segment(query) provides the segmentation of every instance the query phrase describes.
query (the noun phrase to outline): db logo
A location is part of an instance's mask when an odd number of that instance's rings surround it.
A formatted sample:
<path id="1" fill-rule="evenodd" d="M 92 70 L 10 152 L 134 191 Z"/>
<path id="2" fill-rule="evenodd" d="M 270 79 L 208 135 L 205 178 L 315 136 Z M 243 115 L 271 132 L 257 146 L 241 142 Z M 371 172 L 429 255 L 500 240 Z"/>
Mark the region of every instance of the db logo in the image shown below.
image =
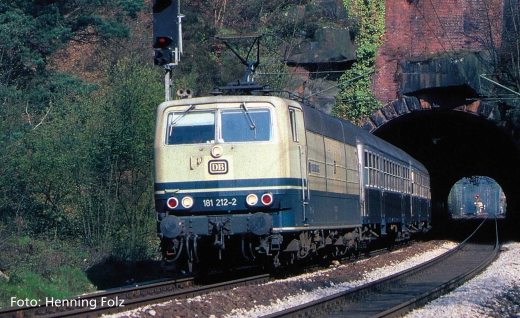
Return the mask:
<path id="1" fill-rule="evenodd" d="M 209 173 L 212 174 L 226 174 L 228 171 L 228 164 L 227 160 L 210 160 L 208 164 L 209 164 Z"/>

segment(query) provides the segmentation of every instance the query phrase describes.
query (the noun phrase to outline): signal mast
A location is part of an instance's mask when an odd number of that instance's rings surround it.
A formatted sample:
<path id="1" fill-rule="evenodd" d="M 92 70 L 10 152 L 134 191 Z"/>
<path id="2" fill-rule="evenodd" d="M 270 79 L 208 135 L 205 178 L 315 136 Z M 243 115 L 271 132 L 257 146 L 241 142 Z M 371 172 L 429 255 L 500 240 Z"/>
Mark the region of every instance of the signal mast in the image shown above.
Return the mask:
<path id="1" fill-rule="evenodd" d="M 164 82 L 165 88 L 165 101 L 173 100 L 172 91 L 172 73 L 173 67 L 177 65 L 180 60 L 180 55 L 183 53 L 182 48 L 182 20 L 185 16 L 180 13 L 180 4 L 179 0 L 153 0 L 153 35 L 154 41 L 153 45 L 154 51 L 154 65 L 164 66 L 165 72 Z"/>

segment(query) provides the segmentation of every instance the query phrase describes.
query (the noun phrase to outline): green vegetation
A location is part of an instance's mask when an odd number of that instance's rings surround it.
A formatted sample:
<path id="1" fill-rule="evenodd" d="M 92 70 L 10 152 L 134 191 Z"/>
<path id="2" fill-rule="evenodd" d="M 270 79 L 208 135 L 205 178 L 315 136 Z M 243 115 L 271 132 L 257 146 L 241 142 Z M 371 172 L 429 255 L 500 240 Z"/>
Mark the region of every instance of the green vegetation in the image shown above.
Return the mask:
<path id="1" fill-rule="evenodd" d="M 19 0 L 0 4 L 0 236 L 0 270 L 9 277 L 9 282 L 0 278 L 0 305 L 5 305 L 9 297 L 66 297 L 95 289 L 85 273 L 89 267 L 108 258 L 126 261 L 152 258 L 156 255 L 155 222 L 153 215 L 153 136 L 155 108 L 162 99 L 161 71 L 152 66 L 148 57 L 130 37 L 131 25 L 144 5 L 144 1 L 56 1 L 48 2 Z M 75 69 L 74 60 L 61 58 L 60 50 L 76 45 L 82 48 L 103 48 L 88 61 L 98 77 L 96 81 L 87 82 L 78 78 L 85 70 Z M 72 69 L 74 74 L 61 72 L 57 69 Z"/>
<path id="2" fill-rule="evenodd" d="M 9 306 L 11 297 L 35 299 L 47 297 L 63 298 L 95 290 L 85 271 L 89 263 L 87 251 L 73 247 L 70 243 L 57 240 L 38 239 L 27 236 L 17 236 L 10 233 L 3 225 L 2 229 L 0 248 L 0 263 L 7 271 L 8 279 L 4 277 L 0 278 L 0 307 Z"/>
<path id="3" fill-rule="evenodd" d="M 350 15 L 350 18 L 354 20 L 356 33 L 355 42 L 357 45 L 357 60 L 347 72 L 340 78 L 339 83 L 341 84 L 336 105 L 333 109 L 333 115 L 358 123 L 363 118 L 369 115 L 375 110 L 381 108 L 382 105 L 375 99 L 372 89 L 372 81 L 370 75 L 375 69 L 375 61 L 378 48 L 383 44 L 383 38 L 385 31 L 385 2 L 382 0 L 374 0 L 370 1 L 360 0 L 343 0 Z"/>
<path id="4" fill-rule="evenodd" d="M 125 279 L 140 279 L 151 270 L 145 263 L 158 257 L 153 195 L 153 135 L 155 108 L 164 99 L 163 70 L 153 65 L 150 36 L 151 2 L 140 0 L 97 0 L 55 1 L 13 0 L 0 3 L 0 271 L 9 277 L 8 281 L 0 277 L 0 307 L 11 297 L 63 297 L 111 286 L 106 277 L 123 284 Z M 222 0 L 208 1 L 185 0 L 183 4 L 184 55 L 173 73 L 173 88 L 193 88 L 198 95 L 208 94 L 214 87 L 242 77 L 245 68 L 213 37 L 220 33 L 262 33 L 261 67 L 263 72 L 276 74 L 260 80 L 274 88 L 283 90 L 288 82 L 286 61 L 291 49 L 303 39 L 312 39 L 317 29 L 326 25 L 346 27 L 355 22 L 358 61 L 341 79 L 343 85 L 334 114 L 356 122 L 380 106 L 372 95 L 370 74 L 384 33 L 384 0 L 344 0 L 351 17 L 346 21 L 306 0 Z M 141 276 L 129 277 L 133 264 Z"/>
<path id="5" fill-rule="evenodd" d="M 47 297 L 61 299 L 87 292 L 91 292 L 96 291 L 86 276 L 85 272 L 75 268 L 65 267 L 60 268 L 48 278 L 44 278 L 38 273 L 31 271 L 16 271 L 11 277 L 9 281 L 0 281 L 0 306 L 5 307 L 10 306 L 10 301 L 11 297 L 16 297 L 22 299 L 44 299 Z M 30 285 L 30 288 L 25 287 Z"/>
<path id="6" fill-rule="evenodd" d="M 114 1 L 15 1 L 0 4 L 0 269 L 0 306 L 8 305 L 10 297 L 68 297 L 100 287 L 105 288 L 133 279 L 145 279 L 155 271 L 146 263 L 158 258 L 153 195 L 153 137 L 155 109 L 164 97 L 163 70 L 153 65 L 149 28 L 151 8 L 147 8 L 148 15 L 141 13 L 145 2 L 138 0 Z M 228 67 L 229 51 L 222 50 L 222 45 L 214 41 L 215 35 L 226 30 L 267 31 L 272 15 L 296 8 L 302 1 L 273 1 L 268 3 L 252 0 L 247 2 L 227 1 L 228 6 L 219 19 L 213 19 L 216 8 L 193 1 L 186 1 L 183 11 L 186 16 L 184 22 L 185 54 L 173 73 L 174 87 L 192 87 L 199 95 L 209 93 L 213 87 L 242 77 L 244 67 Z M 286 36 L 265 36 L 263 63 L 273 71 L 286 67 L 278 51 L 279 43 L 291 41 L 295 32 L 311 32 L 315 21 L 305 23 L 288 18 L 290 29 L 279 19 L 275 28 L 291 30 Z M 275 78 L 273 84 L 284 83 L 284 78 Z"/>

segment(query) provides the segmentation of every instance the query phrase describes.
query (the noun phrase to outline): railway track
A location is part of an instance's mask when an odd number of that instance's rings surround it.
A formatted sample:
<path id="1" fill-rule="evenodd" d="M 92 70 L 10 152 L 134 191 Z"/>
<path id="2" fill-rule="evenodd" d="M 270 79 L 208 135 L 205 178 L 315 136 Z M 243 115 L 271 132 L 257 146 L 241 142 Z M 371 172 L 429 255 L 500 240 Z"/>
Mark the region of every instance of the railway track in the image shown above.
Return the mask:
<path id="1" fill-rule="evenodd" d="M 101 292 L 64 299 L 39 299 L 37 304 L 26 306 L 19 306 L 0 309 L 0 318 L 15 317 L 98 317 L 104 314 L 114 314 L 142 307 L 146 305 L 159 303 L 171 300 L 191 298 L 208 294 L 212 292 L 232 289 L 241 286 L 262 284 L 273 278 L 266 274 L 214 284 L 201 286 L 196 286 L 195 277 L 188 277 L 158 282 L 152 282 L 135 286 Z M 371 251 L 370 255 L 385 253 L 385 249 Z M 352 262 L 352 259 L 342 261 Z"/>
<path id="2" fill-rule="evenodd" d="M 271 278 L 266 274 L 221 283 L 203 286 L 194 286 L 194 278 L 192 277 L 171 280 L 134 287 L 96 293 L 65 299 L 53 299 L 49 298 L 34 300 L 29 306 L 13 307 L 0 309 L 0 318 L 37 317 L 84 317 L 89 318 L 98 317 L 104 314 L 114 314 L 148 305 L 176 299 L 185 299 L 207 294 L 219 290 L 226 290 L 245 285 L 265 283 Z"/>
<path id="3" fill-rule="evenodd" d="M 166 280 L 158 282 L 149 282 L 91 294 L 82 295 L 65 299 L 57 299 L 50 297 L 35 300 L 17 299 L 16 307 L 0 308 L 0 318 L 31 317 L 98 317 L 104 314 L 114 314 L 138 308 L 146 305 L 159 303 L 177 299 L 185 299 L 246 285 L 262 284 L 273 278 L 266 274 L 250 277 L 215 283 L 216 278 L 210 278 L 201 286 L 196 286 L 195 277 L 188 277 Z M 388 252 L 387 248 L 370 251 L 371 256 Z M 304 271 L 312 271 L 321 269 L 321 265 L 309 265 Z M 364 255 L 359 258 L 344 258 L 341 262 L 352 262 L 366 257 Z M 290 276 L 290 272 L 285 275 Z"/>
<path id="4" fill-rule="evenodd" d="M 440 296 L 449 292 L 475 276 L 482 271 L 498 257 L 500 250 L 497 225 L 496 221 L 484 220 L 474 232 L 454 249 L 432 260 L 405 271 L 376 281 L 372 283 L 289 309 L 265 316 L 270 318 L 279 317 L 393 317 L 401 316 L 415 308 L 419 307 Z M 494 233 L 493 237 L 485 233 Z"/>

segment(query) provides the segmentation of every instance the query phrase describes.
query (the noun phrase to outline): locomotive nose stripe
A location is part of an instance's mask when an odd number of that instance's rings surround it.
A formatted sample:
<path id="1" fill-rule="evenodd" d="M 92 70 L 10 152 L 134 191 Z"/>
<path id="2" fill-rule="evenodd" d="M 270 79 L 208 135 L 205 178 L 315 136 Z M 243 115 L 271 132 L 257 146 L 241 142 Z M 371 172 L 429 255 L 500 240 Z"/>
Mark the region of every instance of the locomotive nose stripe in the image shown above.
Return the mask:
<path id="1" fill-rule="evenodd" d="M 159 183 L 155 183 L 155 191 L 163 191 L 167 189 L 210 189 L 233 188 L 263 187 L 272 187 L 295 186 L 302 187 L 302 178 L 260 178 L 258 179 L 243 179 L 223 180 L 201 181 L 171 182 Z"/>

